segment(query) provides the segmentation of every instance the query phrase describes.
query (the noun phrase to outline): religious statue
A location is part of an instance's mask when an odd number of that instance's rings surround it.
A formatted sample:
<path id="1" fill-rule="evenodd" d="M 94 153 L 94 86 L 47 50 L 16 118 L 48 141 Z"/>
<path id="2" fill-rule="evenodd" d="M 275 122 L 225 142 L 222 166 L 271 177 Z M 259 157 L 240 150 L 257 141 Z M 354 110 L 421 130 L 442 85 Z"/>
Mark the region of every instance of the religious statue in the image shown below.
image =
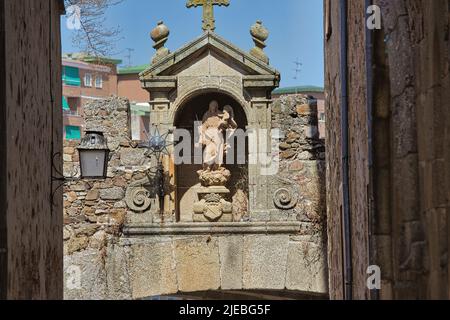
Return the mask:
<path id="1" fill-rule="evenodd" d="M 234 134 L 237 128 L 237 124 L 234 118 L 234 112 L 231 106 L 227 105 L 220 111 L 218 101 L 211 101 L 208 110 L 202 118 L 202 124 L 199 128 L 199 140 L 196 146 L 204 146 L 203 170 L 198 171 L 199 178 L 202 186 L 197 192 L 198 196 L 198 200 L 194 205 L 194 222 L 200 222 L 215 221 L 232 222 L 232 204 L 226 200 L 226 196 L 231 192 L 225 187 L 231 176 L 231 172 L 224 167 L 224 158 L 231 146 L 228 142 Z"/>
<path id="2" fill-rule="evenodd" d="M 230 147 L 228 141 L 237 129 L 237 125 L 234 119 L 234 113 L 231 106 L 225 106 L 223 111 L 219 111 L 219 105 L 217 101 L 211 101 L 208 110 L 203 117 L 201 127 L 199 128 L 200 138 L 197 146 L 201 145 L 204 146 L 204 150 L 203 169 L 198 172 L 202 185 L 206 187 L 211 186 L 224 186 L 228 181 L 231 175 L 229 171 L 223 167 L 225 156 Z"/>

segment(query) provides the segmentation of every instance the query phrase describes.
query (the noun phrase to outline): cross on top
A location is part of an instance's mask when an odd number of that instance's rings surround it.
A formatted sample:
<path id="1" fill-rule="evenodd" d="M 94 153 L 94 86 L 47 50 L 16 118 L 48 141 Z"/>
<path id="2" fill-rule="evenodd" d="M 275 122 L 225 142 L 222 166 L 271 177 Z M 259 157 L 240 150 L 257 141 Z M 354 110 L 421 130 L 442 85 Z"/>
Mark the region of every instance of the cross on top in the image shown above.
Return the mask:
<path id="1" fill-rule="evenodd" d="M 203 25 L 202 29 L 205 31 L 215 31 L 215 25 L 214 10 L 213 5 L 224 6 L 229 6 L 229 0 L 188 0 L 187 5 L 186 3 L 187 8 L 203 6 Z"/>

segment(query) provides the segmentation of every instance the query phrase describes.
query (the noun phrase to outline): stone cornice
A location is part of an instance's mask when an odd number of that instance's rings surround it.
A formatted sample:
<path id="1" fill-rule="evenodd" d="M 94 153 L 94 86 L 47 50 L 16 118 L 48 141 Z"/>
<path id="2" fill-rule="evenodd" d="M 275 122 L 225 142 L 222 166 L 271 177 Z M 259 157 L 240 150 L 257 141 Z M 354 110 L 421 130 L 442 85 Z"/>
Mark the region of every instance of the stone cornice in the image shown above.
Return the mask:
<path id="1" fill-rule="evenodd" d="M 152 76 L 144 80 L 141 80 L 141 84 L 142 88 L 150 90 L 154 89 L 155 90 L 163 90 L 161 91 L 175 89 L 177 86 L 177 77 L 175 76 Z"/>
<path id="2" fill-rule="evenodd" d="M 256 75 L 244 76 L 243 80 L 243 84 L 244 88 L 275 88 L 279 86 L 280 78 L 279 74 L 277 75 Z"/>
<path id="3" fill-rule="evenodd" d="M 191 57 L 198 51 L 205 47 L 210 46 L 233 60 L 251 73 L 258 75 L 271 75 L 279 77 L 279 72 L 275 69 L 247 53 L 226 40 L 220 37 L 215 32 L 205 32 L 203 35 L 184 46 L 178 50 L 152 65 L 146 70 L 140 73 L 140 81 L 150 80 L 178 64 L 187 58 Z"/>
<path id="4" fill-rule="evenodd" d="M 129 225 L 124 228 L 124 234 L 129 237 L 144 236 L 166 236 L 189 235 L 203 235 L 226 234 L 282 234 L 305 235 L 310 235 L 311 223 L 299 222 L 293 222 L 250 222 L 228 223 L 170 223 L 162 225 L 154 224 Z"/>

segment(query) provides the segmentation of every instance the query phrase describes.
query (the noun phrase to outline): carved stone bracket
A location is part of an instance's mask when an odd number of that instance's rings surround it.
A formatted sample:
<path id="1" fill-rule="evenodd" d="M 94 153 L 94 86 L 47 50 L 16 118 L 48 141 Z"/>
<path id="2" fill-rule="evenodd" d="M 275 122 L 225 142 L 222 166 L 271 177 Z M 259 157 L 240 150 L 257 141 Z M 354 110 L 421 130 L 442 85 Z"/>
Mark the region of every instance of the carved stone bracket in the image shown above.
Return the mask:
<path id="1" fill-rule="evenodd" d="M 145 178 L 134 183 L 129 186 L 126 192 L 125 200 L 127 205 L 129 209 L 135 212 L 144 212 L 150 209 L 151 205 L 153 201 L 152 199 L 154 196 L 154 191 L 150 184 L 150 178 Z"/>
<path id="2" fill-rule="evenodd" d="M 294 208 L 297 205 L 298 201 L 298 195 L 293 192 L 293 191 L 286 188 L 281 188 L 277 190 L 276 190 L 273 197 L 274 203 L 276 207 L 277 208 L 283 210 L 290 210 Z"/>

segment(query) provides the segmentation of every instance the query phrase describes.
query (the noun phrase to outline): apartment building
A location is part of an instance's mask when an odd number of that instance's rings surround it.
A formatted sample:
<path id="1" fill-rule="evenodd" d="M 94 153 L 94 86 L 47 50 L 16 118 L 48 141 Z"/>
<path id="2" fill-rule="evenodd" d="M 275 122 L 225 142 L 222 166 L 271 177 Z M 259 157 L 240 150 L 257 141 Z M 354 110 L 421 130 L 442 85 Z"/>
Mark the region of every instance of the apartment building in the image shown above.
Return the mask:
<path id="1" fill-rule="evenodd" d="M 83 106 L 90 101 L 103 99 L 112 95 L 118 95 L 117 65 L 121 64 L 121 60 L 92 57 L 81 54 L 68 54 L 63 56 L 62 65 L 63 101 L 62 100 L 64 124 L 64 138 L 68 140 L 80 139 L 84 131 Z"/>
<path id="2" fill-rule="evenodd" d="M 131 117 L 131 132 L 133 140 L 146 140 L 150 130 L 149 126 L 150 120 L 150 103 L 149 105 L 150 97 L 149 92 L 141 87 L 141 83 L 139 79 L 139 74 L 150 66 L 148 65 L 144 65 L 140 66 L 136 66 L 119 69 L 118 74 L 118 96 L 126 98 L 130 101 Z"/>

